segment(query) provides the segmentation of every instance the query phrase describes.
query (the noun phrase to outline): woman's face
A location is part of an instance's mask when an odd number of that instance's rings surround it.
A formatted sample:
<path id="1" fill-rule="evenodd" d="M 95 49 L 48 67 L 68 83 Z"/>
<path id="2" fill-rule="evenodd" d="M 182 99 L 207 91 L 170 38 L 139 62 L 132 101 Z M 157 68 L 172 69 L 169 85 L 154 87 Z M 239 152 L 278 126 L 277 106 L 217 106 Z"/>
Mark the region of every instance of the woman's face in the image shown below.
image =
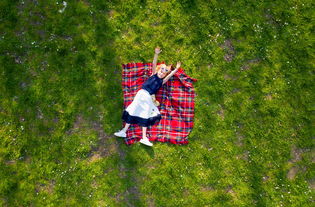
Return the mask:
<path id="1" fill-rule="evenodd" d="M 159 71 L 158 72 L 158 76 L 159 78 L 163 78 L 167 75 L 165 74 L 168 74 L 170 70 L 171 69 L 166 66 L 166 65 L 162 65 Z"/>

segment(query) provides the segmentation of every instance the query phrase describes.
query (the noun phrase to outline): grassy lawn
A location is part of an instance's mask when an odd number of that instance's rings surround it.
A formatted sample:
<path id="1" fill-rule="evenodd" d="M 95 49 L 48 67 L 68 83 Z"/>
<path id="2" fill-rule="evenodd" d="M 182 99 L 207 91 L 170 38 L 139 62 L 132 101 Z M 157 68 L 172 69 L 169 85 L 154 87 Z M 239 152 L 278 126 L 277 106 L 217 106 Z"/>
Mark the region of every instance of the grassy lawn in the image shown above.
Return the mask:
<path id="1" fill-rule="evenodd" d="M 314 14 L 313 9 L 315 5 L 311 0 L 248 1 L 208 0 L 114 0 L 108 1 L 90 0 L 72 1 L 50 0 L 1 0 L 0 6 L 0 206 L 183 206 L 285 206 L 315 206 L 315 186 L 314 73 Z M 123 96 L 121 85 L 121 64 L 131 62 L 151 62 L 157 45 L 163 48 L 158 60 L 175 64 L 180 61 L 187 74 L 199 80 L 195 83 L 196 99 L 194 128 L 189 137 L 190 144 L 183 146 L 156 142 L 152 149 L 138 143 L 127 147 L 122 139 L 114 137 L 113 133 L 122 127 Z"/>

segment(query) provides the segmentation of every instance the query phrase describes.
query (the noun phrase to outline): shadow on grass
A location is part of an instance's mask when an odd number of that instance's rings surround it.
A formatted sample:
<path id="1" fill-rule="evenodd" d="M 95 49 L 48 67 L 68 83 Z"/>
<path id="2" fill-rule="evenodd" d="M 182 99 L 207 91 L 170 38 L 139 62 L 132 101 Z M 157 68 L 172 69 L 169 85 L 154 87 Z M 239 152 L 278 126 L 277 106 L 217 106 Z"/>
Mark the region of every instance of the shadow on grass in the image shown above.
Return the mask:
<path id="1" fill-rule="evenodd" d="M 154 147 L 153 149 L 154 145 L 153 147 L 147 146 L 141 144 L 143 149 L 144 149 L 147 154 L 149 155 L 151 159 L 154 159 L 155 157 Z"/>

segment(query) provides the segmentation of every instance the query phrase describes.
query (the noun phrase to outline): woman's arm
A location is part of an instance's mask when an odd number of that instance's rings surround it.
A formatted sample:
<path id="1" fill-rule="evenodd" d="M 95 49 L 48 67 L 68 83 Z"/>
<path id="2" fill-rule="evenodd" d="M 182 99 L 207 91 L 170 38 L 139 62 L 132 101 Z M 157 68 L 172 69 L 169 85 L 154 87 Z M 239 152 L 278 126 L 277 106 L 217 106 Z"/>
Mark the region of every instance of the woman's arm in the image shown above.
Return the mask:
<path id="1" fill-rule="evenodd" d="M 153 59 L 152 74 L 153 76 L 156 72 L 156 68 L 158 55 L 162 50 L 161 51 L 159 47 L 156 47 L 155 50 L 155 54 Z"/>
<path id="2" fill-rule="evenodd" d="M 164 84 L 177 72 L 181 65 L 181 62 L 177 62 L 176 68 L 169 74 L 163 79 L 163 84 Z"/>

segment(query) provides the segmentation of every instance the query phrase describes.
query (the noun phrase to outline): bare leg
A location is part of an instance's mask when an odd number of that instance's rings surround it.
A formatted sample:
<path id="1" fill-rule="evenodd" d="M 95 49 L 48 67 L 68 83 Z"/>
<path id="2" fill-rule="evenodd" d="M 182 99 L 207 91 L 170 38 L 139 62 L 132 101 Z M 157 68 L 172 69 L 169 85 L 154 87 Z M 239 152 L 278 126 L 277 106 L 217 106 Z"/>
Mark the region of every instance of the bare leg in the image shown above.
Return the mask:
<path id="1" fill-rule="evenodd" d="M 147 127 L 142 127 L 142 138 L 146 138 Z"/>
<path id="2" fill-rule="evenodd" d="M 142 127 L 142 139 L 140 141 L 141 143 L 146 145 L 149 146 L 153 146 L 153 145 L 148 139 L 146 135 L 147 129 L 147 127 Z"/>
<path id="3" fill-rule="evenodd" d="M 127 131 L 130 125 L 131 124 L 126 123 L 124 128 L 122 129 L 125 133 Z"/>

